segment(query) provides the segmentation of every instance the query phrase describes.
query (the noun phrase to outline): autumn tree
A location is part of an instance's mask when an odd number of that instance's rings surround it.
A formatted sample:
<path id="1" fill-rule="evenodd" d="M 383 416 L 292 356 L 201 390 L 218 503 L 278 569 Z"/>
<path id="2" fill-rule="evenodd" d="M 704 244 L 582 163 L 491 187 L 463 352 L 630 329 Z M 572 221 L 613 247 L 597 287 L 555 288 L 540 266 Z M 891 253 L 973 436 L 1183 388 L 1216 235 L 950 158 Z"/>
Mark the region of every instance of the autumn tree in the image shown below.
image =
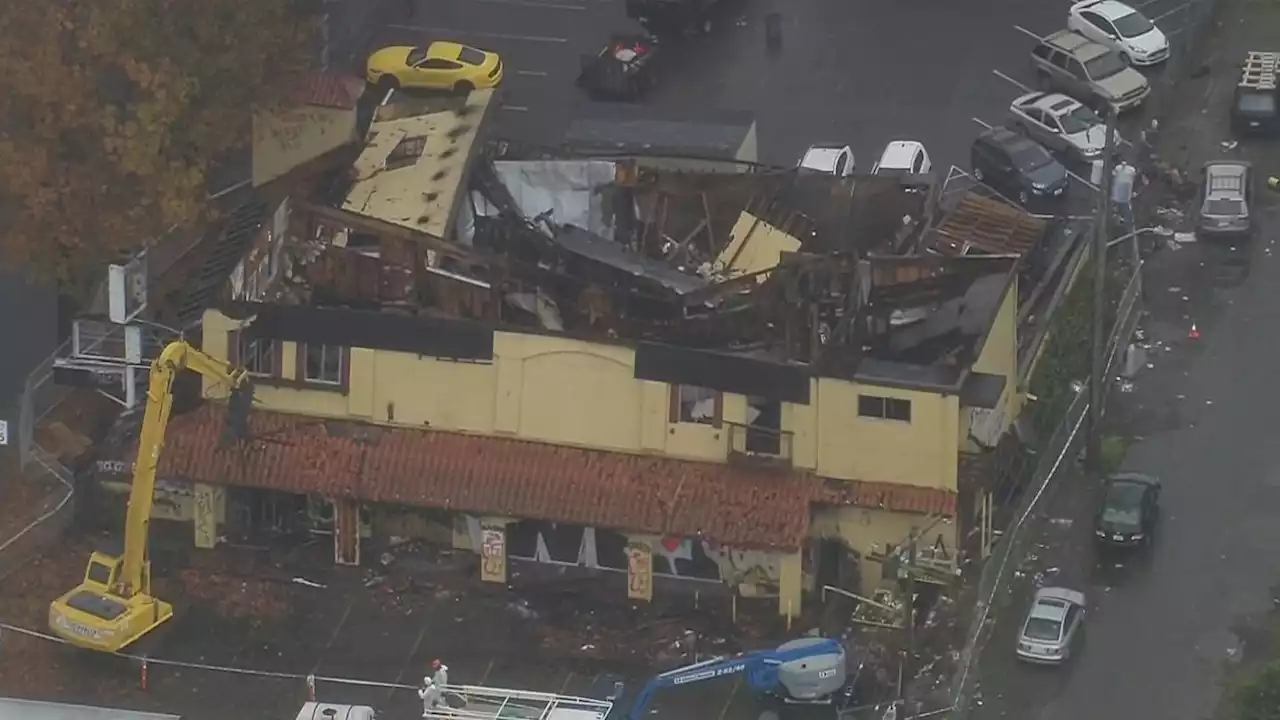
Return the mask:
<path id="1" fill-rule="evenodd" d="M 172 226 L 190 227 L 201 219 L 207 205 L 205 179 L 209 164 L 249 142 L 252 112 L 281 98 L 316 56 L 316 24 L 297 0 L 43 0 L 0 3 L 0 95 L 4 105 L 0 123 L 0 245 L 5 261 L 64 283 L 97 271 L 103 263 L 154 241 Z"/>

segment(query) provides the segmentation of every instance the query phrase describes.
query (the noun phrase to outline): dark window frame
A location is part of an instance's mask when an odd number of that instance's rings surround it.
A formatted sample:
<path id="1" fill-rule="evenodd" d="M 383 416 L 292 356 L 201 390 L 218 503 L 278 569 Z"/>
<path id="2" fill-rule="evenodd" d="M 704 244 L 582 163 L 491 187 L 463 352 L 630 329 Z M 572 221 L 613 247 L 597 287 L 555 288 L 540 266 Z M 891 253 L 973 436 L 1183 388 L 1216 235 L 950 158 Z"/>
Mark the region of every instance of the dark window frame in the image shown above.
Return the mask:
<path id="1" fill-rule="evenodd" d="M 233 330 L 227 332 L 227 362 L 235 368 L 242 368 L 256 379 L 284 379 L 283 341 L 270 338 L 254 338 L 246 337 L 241 330 Z M 254 344 L 270 343 L 270 349 L 265 351 L 270 359 L 271 367 L 269 372 L 265 372 L 258 368 L 252 367 L 253 363 L 249 361 L 248 348 Z M 262 357 L 261 352 L 254 354 Z"/>
<path id="2" fill-rule="evenodd" d="M 857 411 L 860 418 L 901 422 L 909 424 L 912 422 L 912 402 L 906 399 L 859 393 Z"/>
<path id="3" fill-rule="evenodd" d="M 332 349 L 339 353 L 339 367 L 338 378 L 334 381 L 308 378 L 308 355 L 309 351 L 307 343 L 298 342 L 296 346 L 296 356 L 295 360 L 296 370 L 295 378 L 300 385 L 309 389 L 318 389 L 344 393 L 349 392 L 351 356 L 349 347 L 323 344 L 312 346 L 324 349 Z"/>
<path id="4" fill-rule="evenodd" d="M 724 393 L 699 386 L 675 384 L 669 384 L 669 422 L 673 424 L 696 425 L 704 425 L 719 429 L 723 427 L 723 415 Z M 682 388 L 709 390 L 714 393 L 713 416 L 707 420 L 685 419 L 683 411 L 684 405 L 682 401 Z"/>

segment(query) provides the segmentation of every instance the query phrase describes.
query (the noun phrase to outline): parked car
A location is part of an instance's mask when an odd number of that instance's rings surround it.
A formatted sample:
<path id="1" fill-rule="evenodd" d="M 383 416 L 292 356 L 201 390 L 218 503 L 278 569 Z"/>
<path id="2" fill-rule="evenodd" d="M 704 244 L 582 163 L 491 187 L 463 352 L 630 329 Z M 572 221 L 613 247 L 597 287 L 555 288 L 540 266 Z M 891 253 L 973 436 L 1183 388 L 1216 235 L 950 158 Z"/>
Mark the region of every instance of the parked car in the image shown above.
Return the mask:
<path id="1" fill-rule="evenodd" d="M 1019 659 L 1029 662 L 1045 664 L 1061 664 L 1069 659 L 1073 642 L 1081 635 L 1086 611 L 1086 598 L 1081 592 L 1059 587 L 1045 587 L 1037 590 L 1018 638 L 1016 652 Z"/>
<path id="2" fill-rule="evenodd" d="M 922 143 L 914 141 L 906 141 L 901 140 L 890 142 L 886 147 L 872 169 L 872 174 L 881 175 L 917 175 L 930 172 L 932 167 L 930 156 Z"/>
<path id="3" fill-rule="evenodd" d="M 1135 473 L 1123 473 L 1109 476 L 1104 482 L 1103 497 L 1095 518 L 1094 529 L 1096 542 L 1104 545 L 1122 547 L 1147 545 L 1153 537 L 1158 515 L 1161 484 L 1157 478 Z"/>
<path id="4" fill-rule="evenodd" d="M 1116 0 L 1083 0 L 1072 5 L 1068 13 L 1067 28 L 1108 47 L 1119 53 L 1123 59 L 1135 66 L 1152 66 L 1167 60 L 1170 53 L 1168 39 L 1160 29 L 1144 15 L 1132 7 Z"/>
<path id="5" fill-rule="evenodd" d="M 1253 220 L 1250 210 L 1253 204 L 1253 173 L 1251 164 L 1245 161 L 1231 160 L 1206 162 L 1202 172 L 1201 185 L 1201 202 L 1199 208 L 1198 234 L 1208 237 L 1236 237 L 1249 235 L 1253 229 Z"/>
<path id="6" fill-rule="evenodd" d="M 1137 107 L 1150 95 L 1151 89 L 1146 77 L 1128 65 L 1119 53 L 1070 30 L 1062 30 L 1044 38 L 1032 51 L 1031 62 L 1042 89 L 1064 92 L 1098 109 L 1106 107 L 1117 114 Z"/>
<path id="7" fill-rule="evenodd" d="M 856 164 L 852 150 L 846 145 L 824 144 L 817 144 L 810 147 L 804 154 L 797 165 L 798 169 L 829 174 L 839 177 L 846 177 L 853 174 Z"/>
<path id="8" fill-rule="evenodd" d="M 1100 157 L 1104 151 L 1106 134 L 1105 121 L 1081 102 L 1060 93 L 1032 92 L 1016 98 L 1010 106 L 1010 119 L 1013 127 L 1045 147 L 1080 161 L 1088 162 Z M 1122 141 L 1117 131 L 1113 139 L 1113 148 L 1118 150 Z"/>
<path id="9" fill-rule="evenodd" d="M 366 80 L 381 89 L 412 88 L 466 92 L 497 87 L 503 79 L 503 67 L 500 57 L 495 53 L 452 42 L 438 41 L 423 47 L 401 46 L 386 47 L 373 52 L 367 60 Z"/>
<path id="10" fill-rule="evenodd" d="M 1024 136 L 1004 127 L 994 127 L 982 133 L 971 146 L 971 164 L 973 177 L 1004 195 L 1026 206 L 1034 201 L 1060 198 L 1065 195 L 1068 182 L 1067 170 L 1045 148 Z"/>

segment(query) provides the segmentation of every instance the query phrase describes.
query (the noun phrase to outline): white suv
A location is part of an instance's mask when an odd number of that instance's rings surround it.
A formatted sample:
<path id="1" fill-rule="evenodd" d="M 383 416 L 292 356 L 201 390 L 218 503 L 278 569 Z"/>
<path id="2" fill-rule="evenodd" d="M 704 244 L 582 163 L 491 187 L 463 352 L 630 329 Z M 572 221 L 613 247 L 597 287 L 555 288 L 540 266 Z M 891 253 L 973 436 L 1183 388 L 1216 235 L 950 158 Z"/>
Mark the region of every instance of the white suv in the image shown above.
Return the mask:
<path id="1" fill-rule="evenodd" d="M 1086 0 L 1071 5 L 1067 23 L 1067 28 L 1116 51 L 1131 64 L 1137 66 L 1149 66 L 1164 62 L 1169 56 L 1169 43 L 1164 33 L 1142 14 L 1133 8 L 1117 0 Z"/>

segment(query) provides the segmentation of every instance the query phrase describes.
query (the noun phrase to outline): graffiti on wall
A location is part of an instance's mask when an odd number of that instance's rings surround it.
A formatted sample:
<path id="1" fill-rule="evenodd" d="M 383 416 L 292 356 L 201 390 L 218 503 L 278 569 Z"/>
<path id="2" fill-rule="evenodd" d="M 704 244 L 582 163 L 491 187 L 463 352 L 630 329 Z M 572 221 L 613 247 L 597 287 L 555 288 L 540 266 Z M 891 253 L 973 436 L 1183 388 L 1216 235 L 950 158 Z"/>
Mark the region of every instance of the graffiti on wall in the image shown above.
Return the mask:
<path id="1" fill-rule="evenodd" d="M 744 550 L 721 548 L 715 554 L 726 583 L 736 586 L 744 584 L 770 590 L 775 593 L 778 591 L 780 574 L 779 554 L 753 550 Z"/>
<path id="2" fill-rule="evenodd" d="M 650 601 L 653 597 L 653 547 L 649 542 L 643 541 L 629 542 L 626 549 L 628 569 L 628 599 Z"/>
<path id="3" fill-rule="evenodd" d="M 488 582 L 505 583 L 507 579 L 507 532 L 503 525 L 482 525 L 481 532 L 481 570 L 482 580 Z"/>
<path id="4" fill-rule="evenodd" d="M 699 539 L 674 536 L 630 535 L 607 529 L 561 523 L 528 520 L 511 523 L 506 529 L 506 555 L 511 558 L 550 564 L 579 566 L 623 572 L 630 572 L 629 546 L 633 543 L 647 543 L 651 551 L 649 559 L 653 576 L 723 582 L 734 585 L 754 584 L 766 593 L 777 588 L 779 572 L 779 558 L 772 553 L 726 548 Z M 483 548 L 482 524 L 478 518 L 467 516 L 466 523 L 472 547 Z"/>

